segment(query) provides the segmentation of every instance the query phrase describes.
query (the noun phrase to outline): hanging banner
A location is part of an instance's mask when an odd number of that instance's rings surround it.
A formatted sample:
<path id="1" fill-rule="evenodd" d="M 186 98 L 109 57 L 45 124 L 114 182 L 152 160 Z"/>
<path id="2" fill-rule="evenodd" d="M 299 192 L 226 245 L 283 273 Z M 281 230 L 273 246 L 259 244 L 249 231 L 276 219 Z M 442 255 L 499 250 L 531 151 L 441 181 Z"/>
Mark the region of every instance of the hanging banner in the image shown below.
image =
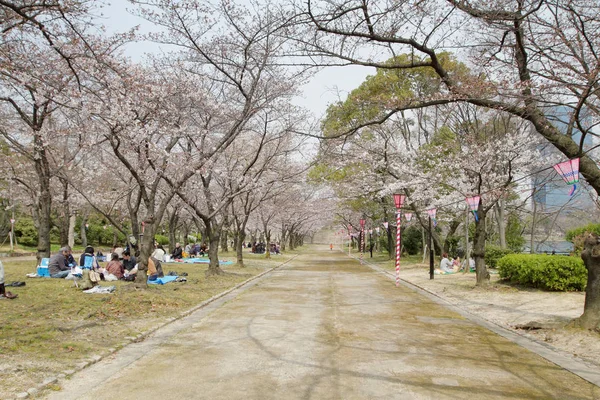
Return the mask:
<path id="1" fill-rule="evenodd" d="M 412 218 L 413 214 L 411 213 L 405 213 L 404 215 L 407 222 L 410 222 Z"/>
<path id="2" fill-rule="evenodd" d="M 465 199 L 468 204 L 470 209 L 473 213 L 476 221 L 479 221 L 477 211 L 479 204 L 480 200 L 480 196 L 475 196 L 471 197 L 466 197 Z"/>
<path id="3" fill-rule="evenodd" d="M 434 228 L 437 224 L 436 216 L 437 210 L 434 208 L 430 209 L 428 209 L 427 212 L 429 216 L 432 219 L 433 223 Z"/>
<path id="4" fill-rule="evenodd" d="M 579 182 L 579 157 L 574 159 L 570 160 L 554 165 L 555 170 L 563 179 L 566 183 L 573 186 L 569 194 L 571 196 L 573 195 L 577 187 L 575 184 Z"/>

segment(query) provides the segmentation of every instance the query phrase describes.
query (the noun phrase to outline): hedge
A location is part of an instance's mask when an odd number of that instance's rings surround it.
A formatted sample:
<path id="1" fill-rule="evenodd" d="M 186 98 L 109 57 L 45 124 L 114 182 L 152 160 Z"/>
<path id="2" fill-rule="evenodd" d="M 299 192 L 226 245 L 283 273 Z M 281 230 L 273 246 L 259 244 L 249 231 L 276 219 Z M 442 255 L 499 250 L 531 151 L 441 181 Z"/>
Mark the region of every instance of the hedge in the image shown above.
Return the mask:
<path id="1" fill-rule="evenodd" d="M 587 270 L 581 258 L 577 257 L 550 255 L 512 254 L 502 257 L 497 263 L 500 277 L 511 282 L 542 289 L 554 291 L 583 291 L 587 283 Z"/>
<path id="2" fill-rule="evenodd" d="M 498 260 L 505 256 L 505 255 L 514 253 L 514 251 L 508 248 L 503 248 L 499 246 L 487 245 L 485 248 L 485 253 L 484 260 L 487 267 L 492 268 L 497 268 L 497 264 Z"/>

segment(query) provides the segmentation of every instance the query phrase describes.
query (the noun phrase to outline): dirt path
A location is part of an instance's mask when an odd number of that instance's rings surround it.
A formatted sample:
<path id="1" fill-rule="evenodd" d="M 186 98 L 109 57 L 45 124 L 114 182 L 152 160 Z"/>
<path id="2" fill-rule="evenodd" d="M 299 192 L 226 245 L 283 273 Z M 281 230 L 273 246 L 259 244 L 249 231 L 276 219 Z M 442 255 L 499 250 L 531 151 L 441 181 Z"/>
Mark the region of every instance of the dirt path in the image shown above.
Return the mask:
<path id="1" fill-rule="evenodd" d="M 159 331 L 144 341 L 130 346 L 61 383 L 63 390 L 49 395 L 49 399 L 259 399 L 453 399 L 471 397 L 479 399 L 593 399 L 600 398 L 600 388 L 592 384 L 406 287 L 396 288 L 387 277 L 323 246 L 311 255 L 304 255 L 262 279 Z"/>

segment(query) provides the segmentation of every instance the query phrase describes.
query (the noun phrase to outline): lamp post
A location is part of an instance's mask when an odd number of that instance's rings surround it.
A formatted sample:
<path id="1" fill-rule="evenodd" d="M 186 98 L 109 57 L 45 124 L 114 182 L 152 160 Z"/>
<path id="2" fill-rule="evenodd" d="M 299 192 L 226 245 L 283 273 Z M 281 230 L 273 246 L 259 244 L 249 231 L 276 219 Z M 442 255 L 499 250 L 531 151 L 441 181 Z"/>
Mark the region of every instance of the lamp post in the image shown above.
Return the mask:
<path id="1" fill-rule="evenodd" d="M 397 228 L 396 243 L 396 286 L 398 287 L 400 284 L 400 267 L 401 245 L 401 210 L 403 203 L 405 199 L 405 196 L 400 194 L 393 194 L 396 211 Z"/>
<path id="2" fill-rule="evenodd" d="M 363 264 L 364 250 L 364 229 L 366 220 L 363 218 L 361 219 L 360 220 L 361 235 L 360 242 L 361 251 L 360 256 L 360 263 Z"/>

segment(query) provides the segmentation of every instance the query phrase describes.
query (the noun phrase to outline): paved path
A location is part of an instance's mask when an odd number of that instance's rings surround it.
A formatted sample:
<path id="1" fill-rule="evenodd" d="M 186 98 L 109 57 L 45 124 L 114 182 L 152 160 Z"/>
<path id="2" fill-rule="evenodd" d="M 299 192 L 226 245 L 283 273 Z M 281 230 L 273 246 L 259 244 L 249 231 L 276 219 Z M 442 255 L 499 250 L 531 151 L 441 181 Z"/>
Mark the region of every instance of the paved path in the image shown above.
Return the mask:
<path id="1" fill-rule="evenodd" d="M 143 342 L 128 346 L 113 356 L 77 374 L 70 380 L 63 383 L 63 390 L 47 397 L 53 399 L 384 399 L 600 399 L 600 388 L 590 383 L 406 287 L 395 288 L 393 281 L 324 246 L 312 255 L 303 255 L 248 287 L 158 331 Z"/>

